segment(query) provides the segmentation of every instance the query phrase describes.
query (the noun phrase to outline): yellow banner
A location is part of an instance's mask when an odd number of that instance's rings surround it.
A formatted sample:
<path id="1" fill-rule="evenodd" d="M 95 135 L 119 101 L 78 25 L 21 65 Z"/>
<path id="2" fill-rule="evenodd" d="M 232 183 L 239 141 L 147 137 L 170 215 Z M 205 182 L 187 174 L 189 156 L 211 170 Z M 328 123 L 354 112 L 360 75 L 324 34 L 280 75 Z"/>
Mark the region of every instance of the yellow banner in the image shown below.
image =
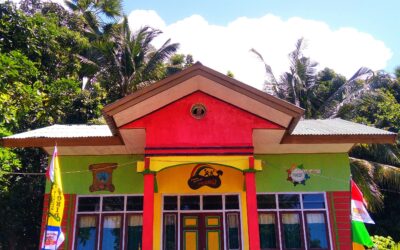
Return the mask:
<path id="1" fill-rule="evenodd" d="M 62 216 L 63 218 L 64 202 L 64 197 L 62 187 L 61 176 L 58 156 L 56 152 L 53 156 L 52 164 L 53 170 L 54 177 L 51 190 L 50 197 L 49 212 L 48 225 L 51 226 L 61 226 Z"/>

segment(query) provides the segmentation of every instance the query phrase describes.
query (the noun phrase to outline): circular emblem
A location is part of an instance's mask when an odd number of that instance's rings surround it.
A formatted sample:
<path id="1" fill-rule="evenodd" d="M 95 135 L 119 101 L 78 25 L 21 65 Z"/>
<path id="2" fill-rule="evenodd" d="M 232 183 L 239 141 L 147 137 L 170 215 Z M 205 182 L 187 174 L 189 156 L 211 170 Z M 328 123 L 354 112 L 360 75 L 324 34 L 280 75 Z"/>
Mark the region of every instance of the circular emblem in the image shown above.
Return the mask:
<path id="1" fill-rule="evenodd" d="M 298 182 L 302 182 L 305 178 L 305 172 L 301 169 L 295 168 L 297 169 L 292 170 L 291 175 L 290 173 L 290 177 L 291 177 L 293 181 Z"/>
<path id="2" fill-rule="evenodd" d="M 200 103 L 192 105 L 190 112 L 193 118 L 194 117 L 196 119 L 202 119 L 206 114 L 206 108 L 203 104 Z"/>
<path id="3" fill-rule="evenodd" d="M 290 169 L 287 170 L 288 175 L 287 180 L 288 181 L 292 182 L 294 185 L 295 186 L 299 184 L 305 185 L 306 180 L 310 179 L 310 178 L 309 174 L 305 170 L 302 164 L 299 165 L 293 164 Z"/>

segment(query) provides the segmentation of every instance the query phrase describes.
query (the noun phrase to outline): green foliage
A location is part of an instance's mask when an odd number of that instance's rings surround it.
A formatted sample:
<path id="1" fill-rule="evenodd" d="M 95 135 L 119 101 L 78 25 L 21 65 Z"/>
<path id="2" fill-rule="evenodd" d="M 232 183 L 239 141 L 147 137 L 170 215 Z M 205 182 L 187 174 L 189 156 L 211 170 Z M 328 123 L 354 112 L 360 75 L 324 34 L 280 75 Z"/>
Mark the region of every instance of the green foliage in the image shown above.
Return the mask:
<path id="1" fill-rule="evenodd" d="M 166 75 L 174 73 L 179 67 L 185 67 L 183 60 L 183 56 L 177 55 L 173 58 L 169 66 L 167 63 L 177 50 L 179 45 L 168 40 L 159 48 L 155 48 L 151 42 L 162 33 L 160 31 L 146 26 L 133 33 L 131 32 L 127 17 L 125 17 L 122 22 L 111 26 L 106 30 L 92 43 L 93 47 L 86 53 L 85 62 L 89 69 L 86 68 L 87 76 L 92 79 L 98 79 L 104 88 L 108 90 L 107 97 L 108 101 L 112 102 L 152 83 L 165 77 Z M 166 73 L 166 69 L 171 70 Z"/>
<path id="2" fill-rule="evenodd" d="M 87 39 L 78 32 L 72 31 L 67 27 L 60 26 L 66 20 L 61 20 L 65 15 L 57 15 L 57 8 L 49 9 L 45 16 L 34 5 L 27 14 L 23 12 L 10 3 L 0 4 L 0 133 L 1 137 L 57 123 L 85 123 L 98 122 L 105 97 L 105 92 L 95 83 L 88 89 L 82 91 L 80 78 L 81 64 L 78 53 L 85 50 L 90 45 Z M 47 165 L 47 156 L 38 149 L 16 149 L 0 148 L 0 215 L 0 249 L 37 249 L 41 222 L 42 204 L 45 180 L 44 175 L 19 175 L 10 173 L 43 173 Z"/>
<path id="3" fill-rule="evenodd" d="M 28 59 L 36 64 L 37 68 L 41 71 L 40 78 L 43 81 L 55 79 L 68 76 L 72 77 L 76 77 L 80 67 L 79 59 L 76 57 L 76 53 L 89 45 L 87 39 L 81 36 L 78 32 L 72 31 L 66 27 L 62 27 L 58 26 L 58 18 L 54 15 L 44 16 L 40 14 L 35 14 L 32 16 L 27 16 L 9 4 L 1 4 L 0 9 L 2 16 L 0 20 L 0 52 L 5 53 L 17 50 L 24 54 Z"/>
<path id="4" fill-rule="evenodd" d="M 0 53 L 0 125 L 3 130 L 12 131 L 21 131 L 21 129 L 27 129 L 27 124 L 31 124 L 38 117 L 40 117 L 40 108 L 42 102 L 43 92 L 41 91 L 43 88 L 43 82 L 39 80 L 40 74 L 37 64 L 31 61 L 19 51 L 11 51 L 8 53 Z M 28 113 L 36 115 L 33 116 L 27 116 Z"/>
<path id="5" fill-rule="evenodd" d="M 360 123 L 362 123 L 385 129 L 394 132 L 398 132 L 400 127 L 400 104 L 393 94 L 389 90 L 383 89 L 379 89 L 375 92 L 370 93 L 363 96 L 359 99 L 353 102 L 346 105 L 339 111 L 338 115 L 345 119 L 350 119 Z"/>
<path id="6" fill-rule="evenodd" d="M 398 209 L 400 206 L 400 201 L 398 193 L 390 191 L 390 188 L 385 188 L 382 192 L 384 199 L 384 209 L 371 214 L 373 217 L 376 224 L 368 226 L 368 230 L 370 234 L 383 235 L 391 235 L 394 241 L 398 242 L 400 248 L 400 215 Z"/>
<path id="7" fill-rule="evenodd" d="M 0 182 L 0 221 L 0 249 L 37 249 L 40 236 L 40 230 L 44 185 L 45 181 L 44 176 L 8 175 L 1 175 Z M 5 149 L 9 155 L 8 159 L 4 159 L 0 153 L 1 166 L 1 170 L 24 173 L 25 172 L 41 172 L 46 164 L 46 156 L 37 149 L 14 150 L 12 153 L 9 149 Z M 9 165 L 9 170 L 3 166 L 9 162 L 10 157 L 16 162 Z M 0 152 L 3 153 L 3 148 Z"/>
<path id="8" fill-rule="evenodd" d="M 165 76 L 168 76 L 178 72 L 186 68 L 191 66 L 193 63 L 193 58 L 190 54 L 186 55 L 182 54 L 175 54 L 170 57 L 168 62 L 165 65 Z"/>
<path id="9" fill-rule="evenodd" d="M 311 91 L 309 91 L 309 96 L 311 104 L 309 112 L 309 117 L 315 118 L 319 118 L 323 115 L 319 109 L 325 102 L 331 96 L 335 93 L 336 90 L 346 83 L 346 78 L 338 74 L 331 69 L 325 68 L 317 74 L 316 84 L 313 87 Z"/>
<path id="10" fill-rule="evenodd" d="M 374 250 L 375 249 L 382 250 L 396 250 L 400 249 L 400 242 L 396 244 L 396 243 L 391 236 L 387 236 L 387 237 L 375 235 L 373 236 L 371 236 L 371 238 L 375 246 Z"/>

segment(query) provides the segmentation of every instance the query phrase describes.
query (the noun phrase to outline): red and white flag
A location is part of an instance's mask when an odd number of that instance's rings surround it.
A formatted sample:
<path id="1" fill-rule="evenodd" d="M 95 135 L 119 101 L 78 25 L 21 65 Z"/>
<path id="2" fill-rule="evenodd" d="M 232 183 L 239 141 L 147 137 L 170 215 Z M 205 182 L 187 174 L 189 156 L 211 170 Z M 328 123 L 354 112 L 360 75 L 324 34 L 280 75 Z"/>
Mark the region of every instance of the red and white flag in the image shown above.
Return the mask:
<path id="1" fill-rule="evenodd" d="M 366 202 L 361 191 L 360 190 L 353 180 L 351 180 L 351 187 L 352 197 L 351 202 L 352 220 L 355 221 L 359 221 L 364 223 L 375 224 L 373 220 L 371 218 L 365 206 Z"/>
<path id="2" fill-rule="evenodd" d="M 47 179 L 53 183 L 54 183 L 54 174 L 56 162 L 58 159 L 58 153 L 57 146 L 55 146 L 54 149 L 52 158 L 50 164 L 47 169 L 46 174 Z"/>

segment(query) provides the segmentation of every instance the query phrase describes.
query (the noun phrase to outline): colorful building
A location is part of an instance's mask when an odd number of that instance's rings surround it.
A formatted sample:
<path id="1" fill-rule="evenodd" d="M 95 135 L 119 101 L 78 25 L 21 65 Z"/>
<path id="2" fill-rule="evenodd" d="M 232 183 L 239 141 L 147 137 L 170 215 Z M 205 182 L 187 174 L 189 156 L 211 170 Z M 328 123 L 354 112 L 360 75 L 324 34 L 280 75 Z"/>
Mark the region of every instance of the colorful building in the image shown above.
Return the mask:
<path id="1" fill-rule="evenodd" d="M 50 156 L 57 143 L 60 162 L 65 200 L 63 228 L 66 237 L 62 249 L 164 249 L 168 250 L 189 249 L 252 249 L 351 249 L 350 202 L 350 172 L 348 152 L 356 143 L 394 143 L 396 134 L 339 119 L 323 120 L 302 120 L 302 109 L 196 63 L 195 65 L 105 107 L 103 113 L 108 125 L 55 125 L 3 138 L 3 145 L 9 147 L 42 147 Z M 43 216 L 43 226 L 46 220 L 49 186 L 47 185 Z"/>

